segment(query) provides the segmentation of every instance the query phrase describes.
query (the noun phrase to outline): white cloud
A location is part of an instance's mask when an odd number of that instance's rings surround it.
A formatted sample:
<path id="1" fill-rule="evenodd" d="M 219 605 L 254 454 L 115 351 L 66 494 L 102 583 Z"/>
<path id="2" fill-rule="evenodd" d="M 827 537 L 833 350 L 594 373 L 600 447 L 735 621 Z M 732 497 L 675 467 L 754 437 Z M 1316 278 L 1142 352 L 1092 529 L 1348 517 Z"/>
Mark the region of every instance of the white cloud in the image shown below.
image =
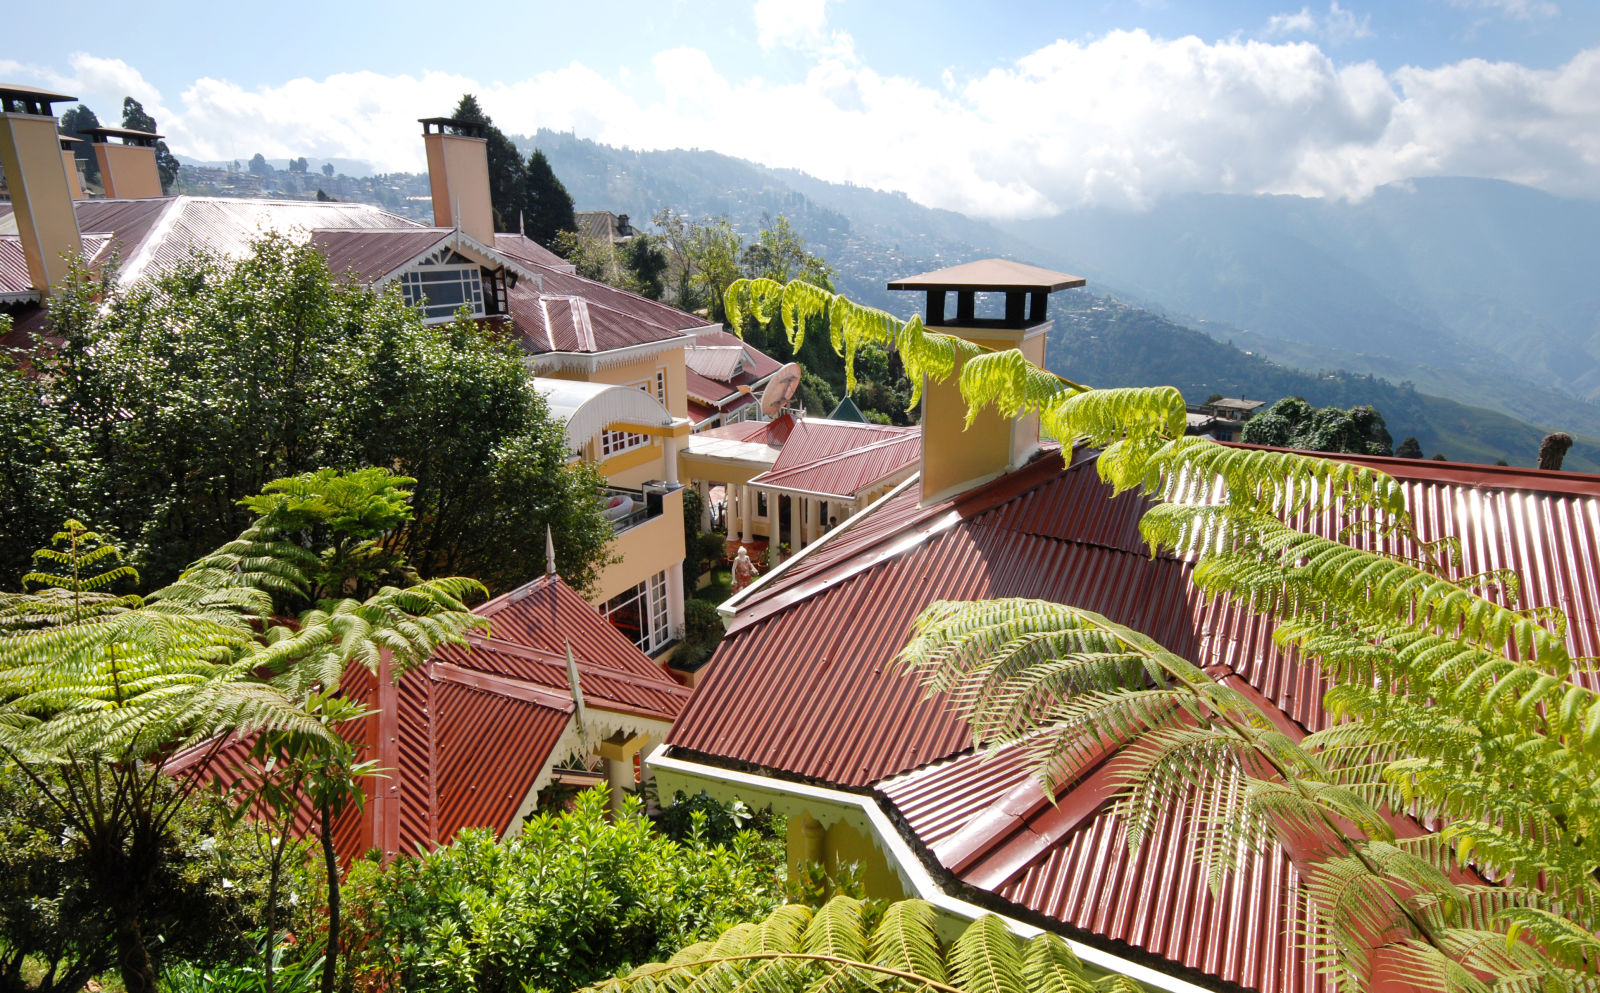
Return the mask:
<path id="1" fill-rule="evenodd" d="M 821 43 L 826 37 L 826 0 L 754 0 L 753 13 L 757 26 L 757 38 L 760 46 L 767 52 L 780 47 L 805 48 Z"/>
<path id="2" fill-rule="evenodd" d="M 1382 184 L 1432 174 L 1506 178 L 1560 193 L 1600 197 L 1600 47 L 1549 70 L 1477 60 L 1386 73 L 1371 62 L 1339 63 L 1310 41 L 1159 39 L 1137 30 L 1083 41 L 1059 41 L 974 78 L 950 74 L 929 83 L 879 72 L 830 44 L 810 50 L 799 79 L 730 78 L 704 50 L 686 47 L 662 51 L 623 80 L 574 63 L 507 84 L 442 72 L 392 76 L 360 71 L 251 89 L 206 77 L 167 100 L 124 62 L 75 55 L 67 72 L 0 61 L 0 74 L 76 92 L 105 91 L 109 109 L 127 92 L 142 98 L 179 154 L 206 159 L 299 156 L 363 159 L 386 171 L 424 168 L 417 117 L 448 112 L 463 92 L 474 92 L 504 131 L 528 134 L 543 126 L 634 149 L 696 147 L 808 172 L 824 179 L 903 191 L 920 202 L 987 217 L 1034 214 L 1086 203 L 1145 205 L 1167 195 L 1195 192 L 1280 193 L 1360 198 Z"/>
<path id="3" fill-rule="evenodd" d="M 1341 7 L 1337 0 L 1332 0 L 1326 15 L 1320 16 L 1304 5 L 1298 12 L 1272 15 L 1263 33 L 1265 37 L 1307 36 L 1321 38 L 1336 46 L 1371 36 L 1370 15 L 1356 16 L 1354 12 Z"/>
<path id="4" fill-rule="evenodd" d="M 1507 17 L 1518 20 L 1527 20 L 1559 16 L 1560 10 L 1558 5 L 1548 0 L 1448 0 L 1452 7 L 1467 9 L 1496 10 Z"/>

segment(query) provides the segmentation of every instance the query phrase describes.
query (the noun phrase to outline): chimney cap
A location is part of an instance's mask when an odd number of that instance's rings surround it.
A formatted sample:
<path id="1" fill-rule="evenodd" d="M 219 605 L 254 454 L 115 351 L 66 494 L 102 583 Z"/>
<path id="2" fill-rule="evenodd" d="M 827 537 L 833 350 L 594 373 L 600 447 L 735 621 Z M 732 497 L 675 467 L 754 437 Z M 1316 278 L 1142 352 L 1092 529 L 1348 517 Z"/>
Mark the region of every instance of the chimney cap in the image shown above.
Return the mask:
<path id="1" fill-rule="evenodd" d="M 1047 292 L 1084 286 L 1085 278 L 1008 260 L 995 258 L 977 261 L 892 281 L 887 284 L 888 290 L 945 290 L 991 292 Z"/>
<path id="2" fill-rule="evenodd" d="M 439 134 L 451 134 L 464 137 L 485 139 L 485 127 L 481 124 L 458 119 L 442 117 L 431 117 L 417 120 L 424 126 L 423 135 L 430 134 L 430 127 L 436 127 Z"/>
<path id="3" fill-rule="evenodd" d="M 112 137 L 123 138 L 125 143 L 139 145 L 153 145 L 155 141 L 164 137 L 163 135 L 132 129 L 108 127 L 101 127 L 87 130 L 81 133 L 89 135 L 92 141 L 105 144 Z"/>
<path id="4" fill-rule="evenodd" d="M 72 145 L 84 143 L 84 139 L 67 135 L 58 135 L 59 141 L 63 150 L 70 149 Z"/>
<path id="5" fill-rule="evenodd" d="M 76 100 L 76 97 L 34 87 L 11 84 L 0 84 L 0 112 L 32 114 L 39 116 L 53 116 L 49 104 Z"/>

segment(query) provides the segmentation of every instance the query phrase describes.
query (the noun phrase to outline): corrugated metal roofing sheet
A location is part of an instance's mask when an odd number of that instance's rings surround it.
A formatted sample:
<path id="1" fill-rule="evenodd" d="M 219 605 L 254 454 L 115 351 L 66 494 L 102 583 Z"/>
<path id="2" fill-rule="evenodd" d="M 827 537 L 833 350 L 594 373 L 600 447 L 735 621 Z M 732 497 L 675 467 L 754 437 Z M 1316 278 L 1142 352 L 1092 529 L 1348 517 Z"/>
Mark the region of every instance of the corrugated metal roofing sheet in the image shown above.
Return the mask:
<path id="1" fill-rule="evenodd" d="M 685 361 L 688 368 L 706 378 L 727 383 L 744 368 L 745 354 L 742 346 L 714 346 L 702 344 L 697 339 L 696 343 L 685 349 Z"/>
<path id="2" fill-rule="evenodd" d="M 473 635 L 469 646 L 447 646 L 393 687 L 383 686 L 365 670 L 354 666 L 345 674 L 344 692 L 379 712 L 341 731 L 388 771 L 367 787 L 371 801 L 360 815 L 350 814 L 336 828 L 336 847 L 346 862 L 372 847 L 408 852 L 447 841 L 463 827 L 488 827 L 503 833 L 537 778 L 553 755 L 574 711 L 564 649 L 571 643 L 587 707 L 669 723 L 690 695 L 557 577 L 545 576 L 480 606 L 475 612 L 490 619 L 492 636 Z M 212 776 L 227 780 L 248 754 L 248 742 L 234 741 L 220 749 Z M 208 745 L 181 756 L 174 769 L 196 762 Z M 311 824 L 307 811 L 296 824 L 303 833 Z"/>
<path id="3" fill-rule="evenodd" d="M 1290 731 L 1323 727 L 1320 681 L 1313 667 L 1273 646 L 1270 623 L 1222 602 L 1204 603 L 1189 582 L 1189 565 L 1168 556 L 1151 558 L 1136 529 L 1145 502 L 1129 496 L 1112 499 L 1081 452 L 1069 468 L 1054 454 L 958 498 L 919 508 L 913 486 L 855 519 L 740 603 L 730 631 L 668 741 L 704 759 L 753 766 L 783 776 L 853 788 L 876 787 L 899 807 L 914 835 L 961 878 L 1018 905 L 1242 986 L 1274 993 L 1317 993 L 1324 988 L 1289 932 L 1304 910 L 1302 884 L 1287 854 L 1277 850 L 1249 859 L 1218 896 L 1211 893 L 1191 858 L 1192 818 L 1187 807 L 1170 811 L 1136 853 L 1127 853 L 1125 827 L 1104 804 L 1111 793 L 1094 774 L 1061 794 L 1061 807 L 1019 800 L 1020 765 L 975 761 L 966 728 L 889 667 L 917 611 L 935 599 L 1032 596 L 1083 606 L 1130 625 L 1199 664 L 1230 667 L 1246 689 L 1280 711 Z M 1568 612 L 1571 651 L 1592 656 L 1600 645 L 1600 477 L 1361 458 L 1398 476 L 1423 540 L 1456 534 L 1463 545 L 1462 576 L 1506 565 L 1522 571 L 1526 605 L 1556 604 Z M 1308 522 L 1315 531 L 1335 535 L 1340 525 L 1331 516 Z"/>
<path id="4" fill-rule="evenodd" d="M 916 429 L 909 429 L 908 435 L 870 443 L 862 447 L 826 455 L 807 461 L 794 460 L 785 466 L 786 457 L 795 446 L 793 438 L 786 444 L 773 468 L 752 478 L 751 485 L 816 494 L 849 498 L 888 482 L 893 482 L 915 471 L 921 459 L 921 438 Z"/>
<path id="5" fill-rule="evenodd" d="M 544 267 L 563 272 L 575 273 L 575 266 L 555 253 L 522 235 L 514 233 L 496 233 L 494 237 L 494 249 L 524 264 Z"/>
<path id="6" fill-rule="evenodd" d="M 310 241 L 327 260 L 330 271 L 336 275 L 352 273 L 359 282 L 370 282 L 379 279 L 432 248 L 450 239 L 453 232 L 449 229 L 424 228 L 391 230 L 337 229 L 320 229 L 312 232 Z"/>

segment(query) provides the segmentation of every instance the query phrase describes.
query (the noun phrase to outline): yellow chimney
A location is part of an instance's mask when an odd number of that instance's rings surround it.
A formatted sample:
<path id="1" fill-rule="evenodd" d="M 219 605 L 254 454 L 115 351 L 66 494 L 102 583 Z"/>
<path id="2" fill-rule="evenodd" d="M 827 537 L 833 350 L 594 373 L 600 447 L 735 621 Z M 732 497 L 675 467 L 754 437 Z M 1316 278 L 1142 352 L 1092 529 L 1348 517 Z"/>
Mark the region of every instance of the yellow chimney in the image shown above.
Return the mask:
<path id="1" fill-rule="evenodd" d="M 82 143 L 82 139 L 61 135 L 60 139 L 62 159 L 67 173 L 69 189 L 74 200 L 81 200 L 86 198 L 80 178 L 74 146 Z"/>
<path id="2" fill-rule="evenodd" d="M 0 167 L 7 177 L 18 230 L 32 285 L 42 296 L 49 294 L 50 287 L 65 281 L 71 260 L 81 256 L 81 243 L 69 177 L 61 152 L 56 120 L 49 104 L 76 98 L 29 87 L 0 85 Z"/>
<path id="3" fill-rule="evenodd" d="M 163 196 L 156 160 L 156 143 L 162 136 L 146 132 L 120 128 L 97 128 L 89 131 L 101 175 L 105 197 L 113 199 L 157 198 Z M 120 139 L 119 143 L 111 143 L 113 138 Z"/>
<path id="4" fill-rule="evenodd" d="M 956 335 L 992 351 L 1019 348 L 1030 361 L 1043 366 L 1046 337 L 1052 325 L 1046 316 L 1049 293 L 1086 284 L 1083 278 L 1001 259 L 988 259 L 890 282 L 887 289 L 926 292 L 927 308 L 923 319 L 930 330 Z M 965 428 L 967 407 L 959 389 L 959 369 L 943 383 L 924 382 L 922 405 L 923 450 L 920 493 L 924 503 L 935 502 L 988 481 L 1025 463 L 1039 448 L 1039 426 L 1036 414 L 1014 419 L 1000 417 L 992 408 L 984 410 L 970 428 Z M 946 313 L 948 293 L 956 292 L 956 314 Z M 979 294 L 986 294 L 983 303 L 1003 304 L 992 312 L 980 306 Z"/>
<path id="5" fill-rule="evenodd" d="M 441 227 L 458 227 L 470 237 L 489 245 L 494 244 L 494 212 L 490 195 L 486 140 L 481 126 L 448 118 L 419 119 L 423 125 L 435 225 Z"/>

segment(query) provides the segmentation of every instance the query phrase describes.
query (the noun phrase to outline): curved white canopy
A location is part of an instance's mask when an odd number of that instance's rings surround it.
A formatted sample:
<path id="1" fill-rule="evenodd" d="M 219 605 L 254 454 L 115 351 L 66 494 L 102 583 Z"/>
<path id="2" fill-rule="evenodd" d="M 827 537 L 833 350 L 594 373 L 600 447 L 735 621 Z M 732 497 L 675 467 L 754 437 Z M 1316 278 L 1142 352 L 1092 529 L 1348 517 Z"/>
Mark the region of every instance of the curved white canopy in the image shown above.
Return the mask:
<path id="1" fill-rule="evenodd" d="M 531 383 L 545 398 L 553 416 L 565 422 L 569 445 L 575 449 L 580 448 L 605 428 L 613 424 L 622 423 L 645 426 L 670 426 L 673 422 L 672 415 L 655 397 L 638 388 L 541 377 L 533 377 Z"/>

